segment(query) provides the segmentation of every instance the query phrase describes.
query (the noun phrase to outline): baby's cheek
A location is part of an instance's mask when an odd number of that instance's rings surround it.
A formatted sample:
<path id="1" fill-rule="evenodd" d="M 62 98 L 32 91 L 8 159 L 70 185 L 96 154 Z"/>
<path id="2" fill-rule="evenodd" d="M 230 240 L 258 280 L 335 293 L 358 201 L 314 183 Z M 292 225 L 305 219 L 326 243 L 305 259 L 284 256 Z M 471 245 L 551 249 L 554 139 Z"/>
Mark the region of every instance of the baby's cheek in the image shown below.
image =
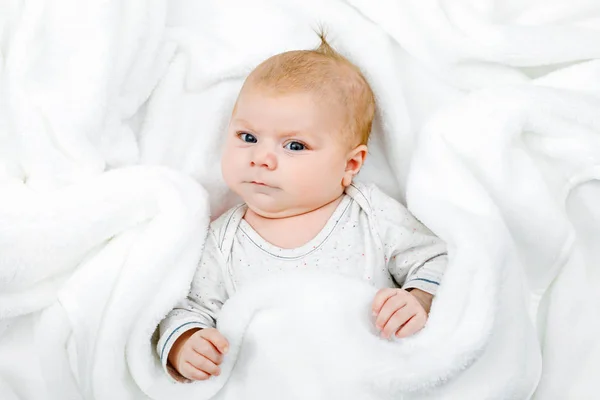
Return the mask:
<path id="1" fill-rule="evenodd" d="M 302 169 L 295 174 L 296 178 L 294 184 L 300 194 L 306 195 L 306 192 L 310 192 L 320 187 L 319 183 L 321 174 L 314 170 L 308 169 Z"/>
<path id="2" fill-rule="evenodd" d="M 235 180 L 236 175 L 238 175 L 239 165 L 239 161 L 236 161 L 236 158 L 231 156 L 231 154 L 225 154 L 222 159 L 221 164 L 221 170 L 223 177 L 224 181 L 229 185 L 233 184 Z"/>

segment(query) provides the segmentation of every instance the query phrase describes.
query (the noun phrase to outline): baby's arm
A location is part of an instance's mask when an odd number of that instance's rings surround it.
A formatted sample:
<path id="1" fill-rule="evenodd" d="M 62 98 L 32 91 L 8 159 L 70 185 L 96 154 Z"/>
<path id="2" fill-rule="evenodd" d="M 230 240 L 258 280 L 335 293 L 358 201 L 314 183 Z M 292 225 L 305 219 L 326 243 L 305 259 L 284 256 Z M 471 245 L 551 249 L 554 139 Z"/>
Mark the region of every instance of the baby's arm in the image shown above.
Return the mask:
<path id="1" fill-rule="evenodd" d="M 388 231 L 387 241 L 394 244 L 389 246 L 388 268 L 395 281 L 405 290 L 417 290 L 431 295 L 435 295 L 440 284 L 447 265 L 447 248 L 445 243 L 416 219 L 408 210 L 404 209 L 405 215 L 403 219 L 404 223 Z"/>
<path id="2" fill-rule="evenodd" d="M 407 337 L 422 329 L 426 323 L 433 298 L 441 282 L 447 263 L 447 251 L 446 244 L 421 223 L 400 203 L 381 192 L 374 187 L 371 193 L 371 203 L 375 212 L 384 249 L 389 272 L 402 289 L 390 288 L 379 291 L 373 302 L 373 312 L 376 317 L 376 326 L 381 330 L 384 337 L 389 337 L 394 334 L 399 337 Z"/>
<path id="3" fill-rule="evenodd" d="M 411 336 L 422 329 L 426 323 L 435 291 L 425 291 L 417 287 L 420 283 L 420 279 L 414 278 L 413 285 L 409 286 L 405 283 L 403 289 L 397 288 L 385 288 L 380 290 L 376 295 L 372 304 L 373 314 L 376 318 L 375 325 L 381 332 L 383 337 L 388 338 L 394 335 L 400 338 Z M 393 265 L 389 272 L 392 274 L 400 269 Z M 431 282 L 426 282 L 426 287 L 430 290 L 434 284 Z M 420 268 L 425 268 L 426 264 Z"/>
<path id="4" fill-rule="evenodd" d="M 223 261 L 213 232 L 209 229 L 201 260 L 194 276 L 188 296 L 177 304 L 173 310 L 166 316 L 160 324 L 160 337 L 157 348 L 163 367 L 174 378 L 179 381 L 208 379 L 212 375 L 216 375 L 220 373 L 218 365 L 222 362 L 222 356 L 227 350 L 227 341 L 215 328 L 217 315 L 228 296 L 225 287 L 223 272 Z"/>

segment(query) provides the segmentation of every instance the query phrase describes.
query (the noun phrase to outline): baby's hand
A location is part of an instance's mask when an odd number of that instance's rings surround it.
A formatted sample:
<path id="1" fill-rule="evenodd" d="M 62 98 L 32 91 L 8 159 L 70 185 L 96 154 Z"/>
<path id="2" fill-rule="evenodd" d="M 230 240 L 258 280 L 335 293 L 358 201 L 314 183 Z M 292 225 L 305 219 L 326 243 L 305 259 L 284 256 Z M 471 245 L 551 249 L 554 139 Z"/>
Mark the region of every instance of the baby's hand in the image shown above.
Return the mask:
<path id="1" fill-rule="evenodd" d="M 373 314 L 376 318 L 375 324 L 377 329 L 381 331 L 384 338 L 389 338 L 394 334 L 401 339 L 412 335 L 422 329 L 427 321 L 429 308 L 431 304 L 432 295 L 417 289 L 412 289 L 417 293 L 412 293 L 402 289 L 392 288 L 385 288 L 378 291 L 374 299 L 372 306 Z"/>
<path id="2" fill-rule="evenodd" d="M 228 350 L 228 341 L 216 328 L 207 328 L 200 330 L 190 330 L 177 339 L 170 352 L 168 358 L 172 366 L 184 377 L 193 380 L 204 380 L 209 379 L 212 375 L 217 376 L 221 373 L 219 366 L 223 360 L 223 356 Z"/>

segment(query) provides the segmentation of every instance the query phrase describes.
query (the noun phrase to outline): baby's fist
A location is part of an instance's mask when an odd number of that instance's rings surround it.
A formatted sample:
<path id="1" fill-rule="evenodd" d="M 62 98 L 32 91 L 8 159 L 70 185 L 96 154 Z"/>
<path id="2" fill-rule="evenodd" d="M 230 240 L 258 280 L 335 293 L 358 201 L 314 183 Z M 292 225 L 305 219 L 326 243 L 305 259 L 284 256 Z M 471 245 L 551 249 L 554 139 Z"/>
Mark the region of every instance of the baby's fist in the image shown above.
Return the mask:
<path id="1" fill-rule="evenodd" d="M 174 344 L 168 356 L 169 361 L 174 368 L 184 377 L 193 380 L 205 380 L 211 377 L 220 375 L 220 365 L 223 359 L 223 355 L 228 351 L 228 342 L 224 336 L 216 329 L 212 328 L 207 328 L 200 330 L 191 330 L 181 335 Z"/>
<path id="2" fill-rule="evenodd" d="M 381 331 L 383 337 L 388 338 L 395 334 L 399 338 L 404 338 L 412 335 L 423 328 L 428 318 L 428 309 L 431 302 L 431 295 L 414 288 L 413 290 L 418 291 L 418 297 L 405 290 L 396 288 L 385 288 L 378 291 L 373 301 L 372 308 L 373 314 L 376 318 L 375 324 L 377 329 Z"/>

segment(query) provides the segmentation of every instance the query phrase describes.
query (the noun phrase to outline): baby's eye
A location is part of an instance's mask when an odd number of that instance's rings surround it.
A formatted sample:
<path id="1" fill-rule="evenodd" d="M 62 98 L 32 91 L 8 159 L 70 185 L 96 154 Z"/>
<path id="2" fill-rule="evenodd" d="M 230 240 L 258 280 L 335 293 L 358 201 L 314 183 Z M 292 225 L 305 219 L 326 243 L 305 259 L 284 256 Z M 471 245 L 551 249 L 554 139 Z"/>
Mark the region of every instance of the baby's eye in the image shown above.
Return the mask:
<path id="1" fill-rule="evenodd" d="M 247 143 L 257 143 L 257 140 L 255 136 L 251 134 L 243 132 L 238 134 L 241 140 Z"/>
<path id="2" fill-rule="evenodd" d="M 293 141 L 288 143 L 283 147 L 285 148 L 292 151 L 301 151 L 306 149 L 306 147 L 305 145 L 301 143 L 296 141 Z"/>

